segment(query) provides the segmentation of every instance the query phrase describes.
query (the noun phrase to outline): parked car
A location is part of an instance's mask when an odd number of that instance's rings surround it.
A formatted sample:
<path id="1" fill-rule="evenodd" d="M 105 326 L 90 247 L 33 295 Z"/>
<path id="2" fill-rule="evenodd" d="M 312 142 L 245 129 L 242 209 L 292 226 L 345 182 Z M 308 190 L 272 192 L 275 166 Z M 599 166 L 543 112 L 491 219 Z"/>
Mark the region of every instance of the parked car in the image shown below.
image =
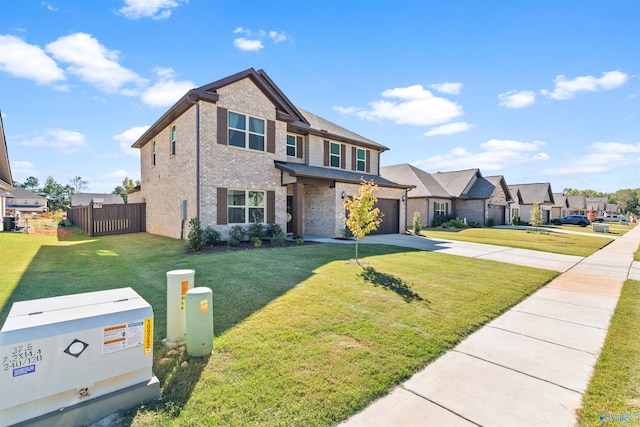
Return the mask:
<path id="1" fill-rule="evenodd" d="M 625 221 L 629 221 L 629 218 L 623 215 L 615 214 L 604 214 L 606 215 L 598 216 L 596 220 L 598 222 L 603 222 L 605 221 L 610 222 Z"/>
<path id="2" fill-rule="evenodd" d="M 551 222 L 555 225 L 568 225 L 566 224 L 574 225 L 578 225 L 582 227 L 585 227 L 591 223 L 587 216 L 581 215 L 571 215 L 559 218 L 554 218 Z"/>

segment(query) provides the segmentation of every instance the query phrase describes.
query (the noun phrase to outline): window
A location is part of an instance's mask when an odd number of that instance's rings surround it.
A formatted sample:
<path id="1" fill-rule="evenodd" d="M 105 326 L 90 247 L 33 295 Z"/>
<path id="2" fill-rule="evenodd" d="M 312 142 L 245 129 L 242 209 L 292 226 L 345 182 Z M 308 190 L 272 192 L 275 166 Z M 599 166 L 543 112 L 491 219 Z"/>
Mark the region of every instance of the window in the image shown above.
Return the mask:
<path id="1" fill-rule="evenodd" d="M 366 151 L 363 149 L 358 148 L 357 150 L 356 169 L 358 171 L 360 171 L 364 172 L 366 169 Z"/>
<path id="2" fill-rule="evenodd" d="M 444 202 L 435 202 L 435 215 L 438 216 L 445 216 L 446 214 L 446 203 Z"/>
<path id="3" fill-rule="evenodd" d="M 287 135 L 287 156 L 294 157 L 296 156 L 296 137 L 292 135 Z"/>
<path id="4" fill-rule="evenodd" d="M 176 126 L 174 125 L 172 126 L 171 127 L 171 137 L 170 154 L 171 156 L 175 156 L 176 154 Z"/>
<path id="5" fill-rule="evenodd" d="M 35 201 L 35 205 L 39 205 L 40 201 L 39 203 L 39 200 L 36 199 Z"/>
<path id="6" fill-rule="evenodd" d="M 14 199 L 8 199 L 8 204 L 10 205 L 14 205 L 14 201 L 15 203 Z"/>
<path id="7" fill-rule="evenodd" d="M 228 112 L 228 145 L 260 151 L 265 151 L 265 121 L 261 119 L 233 112 Z"/>
<path id="8" fill-rule="evenodd" d="M 265 192 L 261 191 L 241 190 L 234 190 L 230 189 L 227 191 L 228 207 L 228 223 L 233 224 L 256 223 L 265 223 Z"/>
<path id="9" fill-rule="evenodd" d="M 329 163 L 331 167 L 340 167 L 341 165 L 341 155 L 340 144 L 331 142 L 330 145 Z"/>
<path id="10" fill-rule="evenodd" d="M 155 166 L 156 164 L 156 143 L 154 140 L 152 148 L 152 165 Z"/>
<path id="11" fill-rule="evenodd" d="M 24 199 L 23 202 L 24 205 L 29 205 L 29 203 L 28 199 Z"/>

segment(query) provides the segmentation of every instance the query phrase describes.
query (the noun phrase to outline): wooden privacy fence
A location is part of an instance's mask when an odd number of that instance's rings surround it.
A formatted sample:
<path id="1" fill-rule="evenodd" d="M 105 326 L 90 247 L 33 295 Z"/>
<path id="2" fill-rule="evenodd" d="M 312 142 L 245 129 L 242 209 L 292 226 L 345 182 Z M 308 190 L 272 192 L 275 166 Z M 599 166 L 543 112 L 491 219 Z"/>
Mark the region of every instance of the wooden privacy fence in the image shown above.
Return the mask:
<path id="1" fill-rule="evenodd" d="M 132 203 L 130 204 L 103 204 L 101 208 L 90 206 L 69 207 L 67 210 L 67 219 L 75 226 L 81 229 L 91 237 L 98 236 L 143 232 L 146 232 L 146 207 L 145 203 Z"/>

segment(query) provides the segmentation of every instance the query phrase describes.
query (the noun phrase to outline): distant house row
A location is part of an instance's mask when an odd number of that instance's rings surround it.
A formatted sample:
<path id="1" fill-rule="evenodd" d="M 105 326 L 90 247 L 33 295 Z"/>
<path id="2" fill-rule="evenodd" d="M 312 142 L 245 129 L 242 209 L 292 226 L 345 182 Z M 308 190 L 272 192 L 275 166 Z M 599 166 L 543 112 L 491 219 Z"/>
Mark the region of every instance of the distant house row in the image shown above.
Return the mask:
<path id="1" fill-rule="evenodd" d="M 600 211 L 611 209 L 607 202 L 553 194 L 550 183 L 509 185 L 501 175 L 484 177 L 479 169 L 429 173 L 409 164 L 381 167 L 381 156 L 388 148 L 294 105 L 264 71 L 251 68 L 189 91 L 156 121 L 132 146 L 140 149 L 141 185 L 127 192 L 129 203 L 146 203 L 146 232 L 182 239 L 188 234 L 188 220 L 196 216 L 204 227 L 214 227 L 226 235 L 233 226 L 257 223 L 275 223 L 292 235 L 341 237 L 344 227 L 344 198 L 358 193 L 361 179 L 378 184 L 378 207 L 384 215 L 378 234 L 401 233 L 410 226 L 414 212 L 419 212 L 422 226 L 433 226 L 437 219 L 455 218 L 484 225 L 511 224 L 514 218 L 527 222 L 535 203 L 539 203 L 545 221 L 570 213 L 580 213 L 595 207 Z M 25 196 L 17 189 L 4 193 L 2 207 L 25 210 L 26 201 L 34 208 L 46 208 L 46 201 Z M 78 194 L 71 199 L 74 206 L 109 202 L 104 195 Z M 0 158 L 1 174 L 4 159 Z"/>

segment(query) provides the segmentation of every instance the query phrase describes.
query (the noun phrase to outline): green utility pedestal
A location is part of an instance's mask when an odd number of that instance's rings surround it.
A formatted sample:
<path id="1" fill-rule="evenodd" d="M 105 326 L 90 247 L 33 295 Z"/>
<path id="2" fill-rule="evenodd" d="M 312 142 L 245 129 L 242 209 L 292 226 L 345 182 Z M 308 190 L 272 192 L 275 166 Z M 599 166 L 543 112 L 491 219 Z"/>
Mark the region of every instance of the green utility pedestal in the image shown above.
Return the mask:
<path id="1" fill-rule="evenodd" d="M 212 289 L 205 287 L 196 287 L 187 291 L 185 304 L 186 314 L 186 339 L 187 353 L 193 357 L 205 356 L 211 354 L 213 350 L 213 306 Z"/>

